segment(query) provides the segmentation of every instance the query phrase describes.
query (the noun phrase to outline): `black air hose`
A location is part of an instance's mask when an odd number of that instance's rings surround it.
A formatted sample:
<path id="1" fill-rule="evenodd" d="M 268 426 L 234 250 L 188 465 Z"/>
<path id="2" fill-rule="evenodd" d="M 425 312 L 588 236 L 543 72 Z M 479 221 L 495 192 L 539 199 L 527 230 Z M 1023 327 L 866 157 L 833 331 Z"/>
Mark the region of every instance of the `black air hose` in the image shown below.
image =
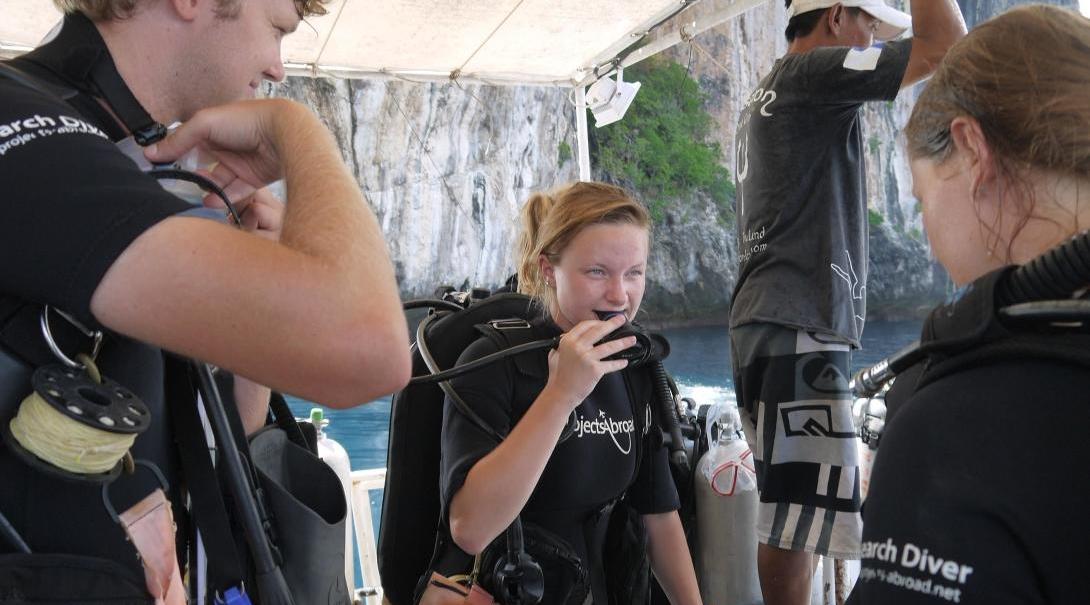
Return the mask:
<path id="1" fill-rule="evenodd" d="M 1075 292 L 1090 285 L 1090 232 L 1085 232 L 1072 238 L 1062 245 L 1052 249 L 1015 270 L 998 288 L 996 304 L 1000 308 L 1014 304 L 1033 301 L 1069 298 Z"/>
<path id="2" fill-rule="evenodd" d="M 11 524 L 1 511 L 0 513 L 0 531 L 8 541 L 11 546 L 16 548 L 17 551 L 24 554 L 31 554 L 32 551 L 17 531 Z"/>
<path id="3" fill-rule="evenodd" d="M 403 302 L 403 310 L 410 310 L 424 308 L 438 310 L 442 309 L 457 312 L 464 310 L 466 306 L 451 301 L 440 299 L 413 299 Z"/>
<path id="4" fill-rule="evenodd" d="M 661 360 L 656 360 L 649 361 L 649 367 L 654 389 L 659 406 L 658 410 L 662 427 L 670 436 L 671 461 L 677 466 L 687 471 L 689 470 L 688 458 L 684 448 L 684 443 L 679 424 L 677 407 L 674 401 L 674 395 L 669 383 L 669 379 Z"/>
<path id="5" fill-rule="evenodd" d="M 859 370 L 850 381 L 849 387 L 855 398 L 872 397 L 881 391 L 887 383 L 899 374 L 919 362 L 927 354 L 921 347 L 920 341 L 916 340 L 889 357 L 884 359 L 872 366 Z"/>

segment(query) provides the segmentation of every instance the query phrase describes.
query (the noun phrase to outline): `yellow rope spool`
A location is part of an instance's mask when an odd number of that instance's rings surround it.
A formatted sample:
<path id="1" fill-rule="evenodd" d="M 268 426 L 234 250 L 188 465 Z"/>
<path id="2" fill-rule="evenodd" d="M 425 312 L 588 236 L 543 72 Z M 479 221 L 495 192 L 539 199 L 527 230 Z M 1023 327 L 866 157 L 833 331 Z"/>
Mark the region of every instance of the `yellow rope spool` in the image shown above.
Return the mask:
<path id="1" fill-rule="evenodd" d="M 131 392 L 114 382 L 103 378 L 89 355 L 77 356 L 83 369 L 57 365 L 42 367 L 35 371 L 32 381 L 35 390 L 23 400 L 16 414 L 7 427 L 10 438 L 15 441 L 14 451 L 36 467 L 45 462 L 45 469 L 81 480 L 99 482 L 111 480 L 119 470 L 118 462 L 127 456 L 138 434 L 147 428 L 150 422 L 150 413 L 144 404 Z"/>
<path id="2" fill-rule="evenodd" d="M 132 446 L 136 438 L 135 434 L 115 433 L 102 430 L 77 422 L 62 414 L 47 403 L 36 392 L 24 399 L 16 415 L 10 422 L 11 432 L 23 447 L 38 457 L 62 469 L 79 474 L 103 473 L 110 471 Z"/>

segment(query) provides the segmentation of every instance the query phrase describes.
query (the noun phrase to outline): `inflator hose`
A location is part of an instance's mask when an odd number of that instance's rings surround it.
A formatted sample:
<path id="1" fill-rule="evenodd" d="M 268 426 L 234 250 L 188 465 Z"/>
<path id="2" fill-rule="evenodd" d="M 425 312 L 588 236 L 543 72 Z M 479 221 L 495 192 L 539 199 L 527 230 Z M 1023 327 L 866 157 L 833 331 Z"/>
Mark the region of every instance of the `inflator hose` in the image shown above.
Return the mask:
<path id="1" fill-rule="evenodd" d="M 264 605 L 296 605 L 275 557 L 262 518 L 254 487 L 247 475 L 242 456 L 235 441 L 220 393 L 208 365 L 193 360 L 192 364 L 197 374 L 199 392 L 220 453 L 219 462 L 225 469 L 230 496 L 234 499 L 239 522 L 254 559 L 256 575 L 257 592 Z"/>
<path id="2" fill-rule="evenodd" d="M 669 383 L 669 379 L 661 360 L 655 359 L 649 362 L 649 369 L 653 383 L 653 387 L 659 406 L 658 410 L 662 427 L 670 436 L 671 461 L 677 466 L 688 471 L 689 467 L 688 458 L 684 448 L 684 443 L 677 416 L 677 408 L 674 402 L 674 395 Z"/>
<path id="3" fill-rule="evenodd" d="M 224 190 L 211 180 L 199 174 L 185 170 L 169 168 L 155 168 L 149 174 L 158 180 L 178 180 L 192 183 L 204 190 L 216 195 L 223 201 L 228 213 L 237 227 L 242 228 L 241 218 L 231 201 L 226 194 Z"/>
<path id="4" fill-rule="evenodd" d="M 434 383 L 441 383 L 474 371 L 485 366 L 508 358 L 512 356 L 531 351 L 556 348 L 559 344 L 559 337 L 539 340 L 526 343 L 492 353 L 467 363 L 453 367 L 449 369 L 440 371 L 436 367 L 428 366 L 432 373 L 411 378 L 408 385 L 416 385 Z M 422 334 L 417 334 L 417 343 L 421 343 Z M 417 345 L 423 355 L 426 347 Z"/>
<path id="5" fill-rule="evenodd" d="M 0 531 L 7 540 L 11 546 L 15 547 L 18 552 L 25 554 L 31 554 L 31 549 L 5 516 L 0 511 Z"/>

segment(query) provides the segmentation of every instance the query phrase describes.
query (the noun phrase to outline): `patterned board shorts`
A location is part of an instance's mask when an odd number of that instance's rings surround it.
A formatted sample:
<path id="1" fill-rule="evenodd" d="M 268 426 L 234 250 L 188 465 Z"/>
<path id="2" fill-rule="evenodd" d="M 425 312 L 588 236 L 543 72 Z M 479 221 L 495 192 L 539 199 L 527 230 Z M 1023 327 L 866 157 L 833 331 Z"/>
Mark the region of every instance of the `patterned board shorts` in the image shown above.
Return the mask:
<path id="1" fill-rule="evenodd" d="M 754 454 L 760 494 L 757 527 L 758 541 L 786 550 L 805 551 L 836 558 L 859 559 L 861 546 L 860 477 L 856 434 L 852 416 L 852 399 L 849 388 L 851 346 L 831 336 L 773 324 L 761 323 L 743 325 L 730 331 L 735 388 L 746 437 Z"/>

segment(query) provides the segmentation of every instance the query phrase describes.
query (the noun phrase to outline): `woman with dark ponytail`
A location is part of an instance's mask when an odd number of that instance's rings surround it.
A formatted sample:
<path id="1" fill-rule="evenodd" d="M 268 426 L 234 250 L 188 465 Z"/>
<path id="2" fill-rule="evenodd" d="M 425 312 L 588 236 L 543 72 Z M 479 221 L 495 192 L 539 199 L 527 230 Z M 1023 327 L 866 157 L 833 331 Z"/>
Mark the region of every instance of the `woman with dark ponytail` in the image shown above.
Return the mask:
<path id="1" fill-rule="evenodd" d="M 456 392 L 505 439 L 498 444 L 447 400 L 443 428 L 441 486 L 443 518 L 454 548 L 489 562 L 489 553 L 505 547 L 505 531 L 518 516 L 523 526 L 530 555 L 536 555 L 529 542 L 550 542 L 552 553 L 566 551 L 570 563 L 565 570 L 544 563 L 544 604 L 616 603 L 621 596 L 606 575 L 612 553 L 604 552 L 609 518 L 620 502 L 636 511 L 646 530 L 649 563 L 672 603 L 700 603 L 696 580 L 677 510 L 679 503 L 662 442 L 652 430 L 649 379 L 623 359 L 607 359 L 636 343 L 633 337 L 601 341 L 637 315 L 644 292 L 650 225 L 647 209 L 619 186 L 581 181 L 548 193 L 536 193 L 525 203 L 517 255 L 518 288 L 534 300 L 533 339 L 561 337 L 557 349 L 520 355 L 451 381 Z M 493 338 L 482 337 L 464 351 L 459 365 L 502 349 Z"/>
<path id="2" fill-rule="evenodd" d="M 1084 326 L 1089 320 L 1090 246 L 1085 246 L 1090 219 L 1090 21 L 1072 11 L 1049 6 L 1018 7 L 977 27 L 951 49 L 920 97 L 905 131 L 915 189 L 933 252 L 961 289 L 958 299 L 932 312 L 920 341 L 928 354 L 924 362 L 899 377 L 887 397 L 890 410 L 864 508 L 863 565 L 851 603 L 1086 603 L 1086 571 L 1090 566 L 1090 470 L 1090 439 L 1090 339 Z M 1058 300 L 1008 308 L 1011 302 L 1029 302 L 1030 296 L 1011 297 L 1004 292 L 1051 292 Z M 1072 285 L 1057 295 L 1057 276 Z M 1034 260 L 1049 252 L 1048 262 Z"/>

